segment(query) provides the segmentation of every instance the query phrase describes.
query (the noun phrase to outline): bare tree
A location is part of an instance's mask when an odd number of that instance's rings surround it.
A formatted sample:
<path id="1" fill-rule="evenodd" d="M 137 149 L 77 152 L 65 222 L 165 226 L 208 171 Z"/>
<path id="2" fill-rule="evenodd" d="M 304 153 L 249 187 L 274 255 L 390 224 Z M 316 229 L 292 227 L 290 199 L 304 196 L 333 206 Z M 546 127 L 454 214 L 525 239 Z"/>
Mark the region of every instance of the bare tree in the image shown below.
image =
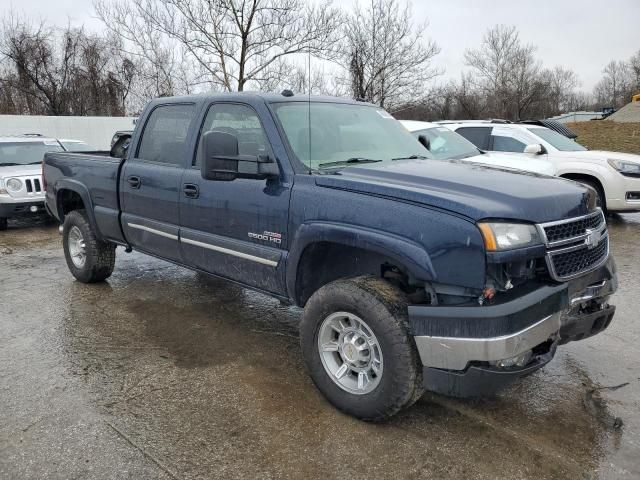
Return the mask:
<path id="1" fill-rule="evenodd" d="M 29 110 L 54 115 L 64 114 L 65 93 L 68 89 L 73 65 L 77 52 L 77 42 L 68 31 L 64 36 L 62 52 L 56 55 L 54 44 L 54 31 L 43 23 L 35 25 L 23 19 L 13 15 L 3 21 L 0 49 L 0 54 L 11 63 L 11 74 L 3 79 L 5 84 L 22 95 Z"/>
<path id="2" fill-rule="evenodd" d="M 454 85 L 457 104 L 457 110 L 455 114 L 455 118 L 472 119 L 477 119 L 482 118 L 488 107 L 488 101 L 487 96 L 483 94 L 482 90 L 477 87 L 473 79 L 473 75 L 468 73 L 461 75 L 460 85 Z"/>
<path id="3" fill-rule="evenodd" d="M 632 76 L 630 67 L 626 62 L 620 61 L 612 61 L 607 64 L 603 70 L 603 77 L 594 89 L 594 93 L 598 102 L 602 106 L 621 107 L 630 101 L 632 90 Z"/>
<path id="4" fill-rule="evenodd" d="M 247 87 L 260 88 L 266 84 L 274 84 L 289 73 L 284 60 L 297 54 L 327 55 L 337 39 L 340 13 L 327 2 L 316 5 L 296 0 L 116 0 L 95 0 L 96 11 L 107 27 L 123 38 L 126 44 L 136 45 L 141 55 L 147 52 L 148 44 L 160 45 L 174 43 L 184 50 L 185 56 L 197 66 L 197 82 L 228 91 L 244 91 Z M 148 30 L 142 39 L 131 25 L 144 26 Z M 151 63 L 161 63 L 154 59 L 150 59 Z"/>
<path id="5" fill-rule="evenodd" d="M 345 43 L 343 49 L 343 64 L 349 67 L 349 84 L 354 97 L 360 97 L 384 107 L 391 109 L 410 101 L 418 102 L 427 94 L 427 82 L 440 74 L 432 65 L 432 60 L 440 51 L 434 41 L 423 39 L 423 34 L 428 25 L 426 21 L 422 24 L 414 27 L 411 7 L 396 0 L 370 0 L 363 9 L 358 2 L 345 24 Z"/>
<path id="6" fill-rule="evenodd" d="M 114 55 L 114 46 L 109 38 L 86 34 L 83 30 L 68 26 L 64 29 L 58 29 L 47 26 L 44 22 L 34 23 L 12 14 L 4 19 L 0 33 L 0 60 L 2 64 L 0 81 L 3 88 L 2 102 L 0 109 L 14 113 L 61 115 L 123 115 L 125 110 L 125 99 L 129 91 L 134 67 L 131 60 Z"/>
<path id="7" fill-rule="evenodd" d="M 116 41 L 116 49 L 119 55 L 132 59 L 136 68 L 132 75 L 130 107 L 133 111 L 139 111 L 151 98 L 191 93 L 197 84 L 193 63 L 187 56 L 185 47 L 159 30 L 155 25 L 142 16 L 136 3 L 128 1 L 114 2 L 103 0 L 95 0 L 94 7 L 99 19 L 101 19 L 110 34 Z"/>
<path id="8" fill-rule="evenodd" d="M 534 104 L 544 97 L 546 90 L 546 85 L 541 75 L 542 69 L 541 63 L 535 58 L 535 46 L 528 44 L 523 44 L 515 27 L 511 26 L 497 25 L 487 31 L 479 48 L 465 51 L 466 64 L 474 70 L 476 77 L 476 86 L 482 89 L 489 102 L 489 110 L 492 115 L 512 119 L 521 119 L 528 115 Z"/>
<path id="9" fill-rule="evenodd" d="M 608 63 L 604 68 L 602 72 L 603 76 L 594 88 L 593 93 L 598 107 L 611 107 L 618 108 L 623 106 L 628 103 L 633 95 L 640 92 L 640 50 L 626 61 L 618 61 L 614 60 Z"/>
<path id="10" fill-rule="evenodd" d="M 629 59 L 628 64 L 632 77 L 632 85 L 633 93 L 640 93 L 640 50 L 639 50 Z"/>
<path id="11" fill-rule="evenodd" d="M 545 70 L 542 74 L 544 84 L 545 82 L 548 90 L 543 103 L 547 115 L 556 115 L 570 110 L 569 104 L 575 100 L 575 90 L 580 84 L 579 80 L 575 72 L 561 66 L 557 66 L 552 69 Z"/>

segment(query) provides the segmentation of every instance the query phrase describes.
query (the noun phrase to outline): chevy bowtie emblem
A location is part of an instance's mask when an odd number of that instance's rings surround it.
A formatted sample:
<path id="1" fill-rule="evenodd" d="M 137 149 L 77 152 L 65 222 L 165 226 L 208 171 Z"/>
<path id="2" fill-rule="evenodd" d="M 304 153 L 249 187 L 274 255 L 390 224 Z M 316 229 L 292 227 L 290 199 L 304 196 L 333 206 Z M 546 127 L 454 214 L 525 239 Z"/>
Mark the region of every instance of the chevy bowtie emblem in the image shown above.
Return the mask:
<path id="1" fill-rule="evenodd" d="M 585 241 L 586 246 L 587 245 L 588 249 L 593 249 L 599 244 L 602 237 L 602 233 L 598 230 L 586 229 L 586 233 L 587 235 Z"/>

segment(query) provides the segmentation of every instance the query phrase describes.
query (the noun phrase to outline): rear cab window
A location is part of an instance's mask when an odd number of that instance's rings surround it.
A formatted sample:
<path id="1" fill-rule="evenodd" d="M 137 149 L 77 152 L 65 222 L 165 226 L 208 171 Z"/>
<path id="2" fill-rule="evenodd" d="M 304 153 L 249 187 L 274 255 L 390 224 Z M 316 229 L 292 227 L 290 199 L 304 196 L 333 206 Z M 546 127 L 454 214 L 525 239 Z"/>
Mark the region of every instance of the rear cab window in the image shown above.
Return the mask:
<path id="1" fill-rule="evenodd" d="M 182 166 L 187 155 L 187 138 L 189 134 L 189 128 L 195 117 L 196 108 L 194 104 L 169 104 L 157 106 L 151 113 L 146 122 L 135 158 L 142 160 L 156 162 L 176 166 Z"/>

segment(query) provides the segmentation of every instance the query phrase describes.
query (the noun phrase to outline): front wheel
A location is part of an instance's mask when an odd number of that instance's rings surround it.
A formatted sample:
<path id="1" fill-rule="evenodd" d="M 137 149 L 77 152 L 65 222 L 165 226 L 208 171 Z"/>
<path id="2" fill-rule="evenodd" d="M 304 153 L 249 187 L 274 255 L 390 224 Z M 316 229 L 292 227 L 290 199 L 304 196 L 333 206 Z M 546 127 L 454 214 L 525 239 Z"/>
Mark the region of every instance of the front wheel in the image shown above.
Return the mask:
<path id="1" fill-rule="evenodd" d="M 103 281 L 112 274 L 115 264 L 115 245 L 107 242 L 103 242 L 97 239 L 84 210 L 75 210 L 66 215 L 63 227 L 63 246 L 67 265 L 74 277 L 82 283 L 93 283 Z"/>
<path id="2" fill-rule="evenodd" d="M 301 344 L 306 364 L 314 383 L 330 402 L 344 412 L 364 420 L 379 421 L 387 418 L 415 402 L 423 392 L 421 367 L 413 339 L 409 332 L 407 320 L 407 302 L 402 293 L 389 283 L 374 277 L 365 276 L 351 279 L 339 280 L 326 285 L 313 294 L 306 306 L 300 329 Z"/>

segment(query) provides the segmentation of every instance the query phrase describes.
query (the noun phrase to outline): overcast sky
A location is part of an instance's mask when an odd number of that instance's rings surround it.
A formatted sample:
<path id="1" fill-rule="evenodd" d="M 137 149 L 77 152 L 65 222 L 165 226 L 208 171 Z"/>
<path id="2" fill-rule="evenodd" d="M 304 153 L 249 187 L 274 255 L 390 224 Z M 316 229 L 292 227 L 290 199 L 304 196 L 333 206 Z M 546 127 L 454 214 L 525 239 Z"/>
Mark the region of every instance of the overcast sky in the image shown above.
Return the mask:
<path id="1" fill-rule="evenodd" d="M 416 23 L 428 18 L 430 25 L 426 34 L 438 43 L 442 51 L 435 61 L 437 66 L 446 70 L 446 78 L 453 77 L 457 78 L 464 67 L 463 56 L 465 49 L 477 47 L 486 29 L 498 23 L 516 26 L 525 42 L 537 45 L 537 54 L 546 66 L 562 65 L 576 71 L 582 83 L 582 89 L 590 91 L 600 78 L 603 67 L 611 60 L 625 60 L 640 49 L 640 0 L 412 0 Z M 91 0 L 3 0 L 0 10 L 4 16 L 11 4 L 15 10 L 36 18 L 41 17 L 55 24 L 65 25 L 69 19 L 74 25 L 83 24 L 90 30 L 101 30 L 101 24 L 94 19 Z M 352 0 L 334 0 L 334 4 L 351 6 Z"/>

